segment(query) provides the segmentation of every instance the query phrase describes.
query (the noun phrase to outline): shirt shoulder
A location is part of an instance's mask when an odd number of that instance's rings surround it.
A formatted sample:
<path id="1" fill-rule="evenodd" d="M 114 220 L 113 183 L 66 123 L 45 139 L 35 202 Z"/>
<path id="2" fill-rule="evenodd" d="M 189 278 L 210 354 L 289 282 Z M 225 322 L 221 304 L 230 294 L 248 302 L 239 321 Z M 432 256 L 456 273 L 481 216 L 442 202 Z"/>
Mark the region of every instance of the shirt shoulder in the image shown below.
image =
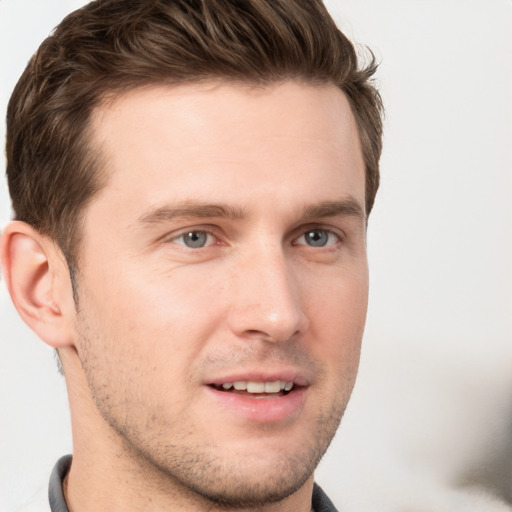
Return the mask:
<path id="1" fill-rule="evenodd" d="M 71 465 L 72 459 L 72 455 L 67 455 L 60 458 L 54 467 L 50 479 L 48 494 L 51 512 L 69 512 L 63 493 L 62 485 L 65 477 Z"/>
<path id="2" fill-rule="evenodd" d="M 315 483 L 313 492 L 312 505 L 315 512 L 339 512 L 334 505 L 321 488 Z"/>

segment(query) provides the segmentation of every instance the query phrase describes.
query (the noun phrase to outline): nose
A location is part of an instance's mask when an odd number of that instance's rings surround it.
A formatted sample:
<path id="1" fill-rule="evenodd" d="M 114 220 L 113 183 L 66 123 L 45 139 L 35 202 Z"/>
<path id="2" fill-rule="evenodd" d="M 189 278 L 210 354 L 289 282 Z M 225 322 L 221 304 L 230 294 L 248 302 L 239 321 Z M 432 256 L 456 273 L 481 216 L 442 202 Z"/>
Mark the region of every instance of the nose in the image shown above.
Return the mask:
<path id="1" fill-rule="evenodd" d="M 247 339 L 259 339 L 271 342 L 280 342 L 289 340 L 306 331 L 309 324 L 301 299 L 301 287 L 297 271 L 287 260 L 282 248 L 262 250 L 257 254 L 253 252 L 237 268 L 236 276 L 231 286 L 232 298 L 228 321 L 230 329 L 239 337 Z"/>

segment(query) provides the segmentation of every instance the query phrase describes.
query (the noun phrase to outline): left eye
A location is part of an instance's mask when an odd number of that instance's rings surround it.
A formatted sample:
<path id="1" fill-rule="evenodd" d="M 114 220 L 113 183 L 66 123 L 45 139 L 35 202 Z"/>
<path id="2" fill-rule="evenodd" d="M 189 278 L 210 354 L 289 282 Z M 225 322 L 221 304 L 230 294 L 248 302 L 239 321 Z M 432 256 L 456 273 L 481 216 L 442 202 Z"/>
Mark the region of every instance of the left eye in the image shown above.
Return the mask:
<path id="1" fill-rule="evenodd" d="M 201 248 L 210 245 L 214 242 L 214 237 L 209 233 L 205 231 L 191 231 L 182 234 L 175 238 L 174 241 L 189 248 Z"/>
<path id="2" fill-rule="evenodd" d="M 296 238 L 296 243 L 300 245 L 308 245 L 312 247 L 323 247 L 332 245 L 336 244 L 340 240 L 338 236 L 334 233 L 330 231 L 323 229 L 311 229 L 302 234 L 297 240 Z"/>

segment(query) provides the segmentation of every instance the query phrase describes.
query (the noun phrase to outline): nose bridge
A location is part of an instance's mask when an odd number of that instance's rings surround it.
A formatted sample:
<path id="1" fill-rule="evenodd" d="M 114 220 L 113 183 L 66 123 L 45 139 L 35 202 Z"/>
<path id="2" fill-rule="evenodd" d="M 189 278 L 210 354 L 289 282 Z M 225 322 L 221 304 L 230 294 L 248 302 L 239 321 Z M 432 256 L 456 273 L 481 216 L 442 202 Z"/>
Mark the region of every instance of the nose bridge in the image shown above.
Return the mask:
<path id="1" fill-rule="evenodd" d="M 300 284 L 298 278 L 282 244 L 278 243 L 273 244 L 261 243 L 243 256 L 234 286 L 235 290 L 232 310 L 230 314 L 231 328 L 239 335 L 262 338 L 271 341 L 283 341 L 288 340 L 307 327 L 307 319 L 304 313 L 301 298 Z"/>

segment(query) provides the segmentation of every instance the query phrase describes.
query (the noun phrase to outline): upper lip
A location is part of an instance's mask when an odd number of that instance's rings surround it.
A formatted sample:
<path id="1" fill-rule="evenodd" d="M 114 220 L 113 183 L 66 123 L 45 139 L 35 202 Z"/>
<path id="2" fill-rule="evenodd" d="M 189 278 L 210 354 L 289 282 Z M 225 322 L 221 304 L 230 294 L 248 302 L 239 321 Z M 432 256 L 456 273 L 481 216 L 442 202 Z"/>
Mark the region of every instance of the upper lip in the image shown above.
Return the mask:
<path id="1" fill-rule="evenodd" d="M 292 382 L 298 386 L 308 386 L 311 380 L 306 372 L 290 368 L 281 368 L 283 369 L 267 370 L 258 369 L 250 371 L 246 370 L 227 373 L 217 377 L 217 376 L 206 381 L 205 384 L 219 386 L 225 383 L 230 383 L 242 381 L 265 382 L 283 381 L 288 382 Z"/>

